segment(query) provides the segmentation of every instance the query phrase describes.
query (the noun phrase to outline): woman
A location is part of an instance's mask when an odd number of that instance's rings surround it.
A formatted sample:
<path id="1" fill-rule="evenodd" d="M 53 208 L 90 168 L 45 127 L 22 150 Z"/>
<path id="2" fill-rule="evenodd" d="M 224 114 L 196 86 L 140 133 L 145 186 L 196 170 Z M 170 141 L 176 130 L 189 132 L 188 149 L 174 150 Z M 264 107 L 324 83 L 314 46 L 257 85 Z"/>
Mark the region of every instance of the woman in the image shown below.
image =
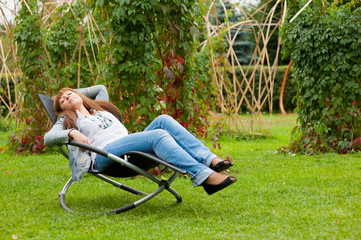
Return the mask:
<path id="1" fill-rule="evenodd" d="M 118 156 L 130 151 L 139 151 L 151 153 L 155 153 L 157 156 L 179 168 L 186 171 L 192 175 L 191 181 L 195 187 L 202 185 L 205 191 L 210 195 L 234 183 L 238 179 L 228 176 L 218 173 L 232 166 L 232 162 L 222 160 L 215 155 L 205 146 L 170 116 L 164 115 L 158 117 L 142 132 L 130 134 L 124 126 L 119 120 L 121 115 L 118 109 L 112 104 L 108 102 L 108 93 L 104 86 L 99 85 L 88 88 L 75 90 L 69 88 L 65 88 L 59 91 L 55 97 L 54 102 L 54 109 L 57 121 L 53 127 L 44 137 L 46 146 L 67 143 L 70 139 L 95 146 Z M 69 153 L 69 160 L 75 162 L 71 167 L 73 174 L 73 178 L 80 179 L 84 171 L 88 170 L 89 166 L 96 166 L 96 169 L 101 172 L 112 164 L 112 160 L 93 152 L 84 159 L 85 153 L 78 151 L 78 154 Z M 75 176 L 80 171 L 81 173 Z"/>

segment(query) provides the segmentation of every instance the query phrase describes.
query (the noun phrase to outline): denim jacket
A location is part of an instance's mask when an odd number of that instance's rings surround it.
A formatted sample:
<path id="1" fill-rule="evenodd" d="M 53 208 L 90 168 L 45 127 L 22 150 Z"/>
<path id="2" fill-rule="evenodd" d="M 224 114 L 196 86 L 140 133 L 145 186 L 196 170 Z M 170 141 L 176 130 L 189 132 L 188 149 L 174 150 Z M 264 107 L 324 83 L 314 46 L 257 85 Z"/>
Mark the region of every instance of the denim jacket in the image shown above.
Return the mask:
<path id="1" fill-rule="evenodd" d="M 83 177 L 84 172 L 88 171 L 91 166 L 91 171 L 96 171 L 95 165 L 92 161 L 90 156 L 87 151 L 82 151 L 77 147 L 69 145 L 68 147 L 69 153 L 69 166 L 72 173 L 72 178 L 74 181 L 78 181 Z M 46 146 L 60 145 L 68 143 L 70 139 L 68 135 L 72 129 L 63 129 L 63 123 L 65 116 L 63 115 L 59 116 L 56 122 L 50 131 L 45 134 L 44 138 L 44 142 Z M 108 93 L 104 85 L 98 85 L 92 87 L 80 89 L 74 89 L 77 91 L 90 98 L 100 100 L 104 100 L 109 101 Z"/>

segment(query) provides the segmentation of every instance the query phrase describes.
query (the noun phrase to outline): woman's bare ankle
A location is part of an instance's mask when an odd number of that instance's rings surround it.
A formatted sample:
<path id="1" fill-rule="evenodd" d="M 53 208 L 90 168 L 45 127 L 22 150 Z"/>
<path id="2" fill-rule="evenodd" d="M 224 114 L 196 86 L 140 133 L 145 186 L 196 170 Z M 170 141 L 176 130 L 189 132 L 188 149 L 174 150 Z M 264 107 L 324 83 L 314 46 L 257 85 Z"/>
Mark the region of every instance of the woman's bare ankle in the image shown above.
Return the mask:
<path id="1" fill-rule="evenodd" d="M 227 177 L 226 175 L 215 172 L 213 172 L 203 183 L 211 185 L 215 185 L 219 184 L 224 181 Z"/>
<path id="2" fill-rule="evenodd" d="M 216 157 L 212 160 L 211 165 L 212 167 L 216 166 L 218 163 L 223 161 L 221 158 L 217 157 Z"/>

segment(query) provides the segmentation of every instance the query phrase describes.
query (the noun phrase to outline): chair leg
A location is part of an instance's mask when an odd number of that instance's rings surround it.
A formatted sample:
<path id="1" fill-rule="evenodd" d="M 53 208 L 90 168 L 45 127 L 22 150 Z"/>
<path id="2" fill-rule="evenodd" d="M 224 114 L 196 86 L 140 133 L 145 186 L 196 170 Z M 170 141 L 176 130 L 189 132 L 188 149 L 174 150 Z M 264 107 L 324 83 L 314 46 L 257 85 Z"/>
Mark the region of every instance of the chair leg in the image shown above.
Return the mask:
<path id="1" fill-rule="evenodd" d="M 138 195 L 148 195 L 148 193 L 141 191 L 125 185 L 113 180 L 109 178 L 104 176 L 104 175 L 96 173 L 91 173 L 98 178 L 99 178 L 111 184 L 116 187 L 118 187 L 131 193 Z"/>
<path id="2" fill-rule="evenodd" d="M 165 189 L 169 191 L 171 193 L 176 197 L 178 203 L 180 203 L 182 202 L 182 198 L 180 194 L 173 189 L 174 188 L 169 187 L 169 184 L 173 182 L 178 175 L 180 173 L 176 172 L 166 181 L 162 180 L 158 180 L 161 182 L 166 182 L 166 184 L 162 184 L 162 183 L 159 184 L 159 188 L 154 191 L 143 198 L 133 203 L 129 204 L 117 209 L 111 210 L 105 213 L 114 213 L 118 214 L 132 209 L 144 203 L 158 195 L 161 192 Z"/>
<path id="3" fill-rule="evenodd" d="M 159 188 L 149 194 L 127 186 L 119 183 L 115 181 L 100 174 L 93 173 L 95 176 L 115 186 L 125 190 L 132 193 L 139 195 L 146 195 L 142 198 L 132 203 L 116 209 L 104 212 L 100 212 L 100 214 L 109 213 L 119 213 L 127 211 L 136 207 L 146 202 L 157 195 L 165 189 L 171 193 L 176 198 L 178 203 L 181 203 L 182 201 L 181 195 L 169 186 L 175 180 L 179 173 L 175 171 L 173 175 L 167 180 L 161 180 L 155 176 L 140 168 L 131 163 L 130 163 L 119 157 L 108 153 L 107 157 L 126 166 L 131 169 L 146 177 L 150 180 L 158 184 Z M 63 189 L 59 194 L 60 198 L 60 203 L 63 208 L 68 211 L 73 212 L 70 208 L 66 206 L 65 201 L 65 195 L 68 189 L 73 181 L 71 177 L 65 185 Z"/>
<path id="4" fill-rule="evenodd" d="M 159 179 L 155 177 L 150 180 L 157 182 L 153 180 L 155 179 L 159 180 L 157 181 L 159 188 L 149 194 L 138 190 L 117 182 L 100 174 L 92 174 L 95 176 L 115 186 L 125 190 L 132 193 L 139 195 L 144 195 L 144 197 L 132 203 L 126 205 L 119 208 L 103 212 L 98 212 L 98 214 L 113 213 L 118 214 L 132 209 L 144 203 L 158 195 L 161 192 L 166 189 L 169 192 L 176 197 L 178 203 L 181 203 L 182 201 L 181 195 L 172 188 L 169 185 L 175 180 L 179 173 L 175 172 L 167 181 Z M 65 185 L 62 190 L 59 194 L 60 199 L 60 203 L 63 209 L 70 212 L 75 212 L 67 206 L 65 202 L 65 196 L 67 191 L 73 182 L 71 176 Z M 165 182 L 167 184 L 161 184 Z"/>
<path id="5" fill-rule="evenodd" d="M 72 183 L 73 181 L 71 176 L 70 178 L 65 185 L 62 190 L 59 194 L 60 199 L 60 203 L 63 209 L 66 209 L 64 210 L 71 212 L 75 212 L 72 210 L 68 207 L 67 206 L 65 202 L 65 195 L 68 189 Z"/>
<path id="6" fill-rule="evenodd" d="M 166 189 L 173 195 L 174 195 L 177 200 L 178 203 L 181 203 L 182 202 L 182 198 L 180 194 L 172 188 L 170 186 Z M 174 181 L 179 174 L 178 172 L 174 172 L 174 174 L 169 178 L 168 182 L 171 183 Z"/>
<path id="7" fill-rule="evenodd" d="M 142 175 L 146 176 L 148 178 L 159 185 L 159 184 L 163 181 L 158 178 L 144 170 L 115 155 L 111 154 L 108 154 L 107 157 L 135 171 Z M 173 194 L 176 198 L 178 203 L 181 203 L 182 201 L 181 195 L 177 192 L 175 190 L 169 187 L 169 186 L 175 179 L 178 175 L 179 173 L 175 171 L 173 175 L 171 176 L 167 182 L 168 182 L 168 186 L 167 185 L 166 189 Z M 169 188 L 171 189 L 169 190 L 168 190 Z"/>

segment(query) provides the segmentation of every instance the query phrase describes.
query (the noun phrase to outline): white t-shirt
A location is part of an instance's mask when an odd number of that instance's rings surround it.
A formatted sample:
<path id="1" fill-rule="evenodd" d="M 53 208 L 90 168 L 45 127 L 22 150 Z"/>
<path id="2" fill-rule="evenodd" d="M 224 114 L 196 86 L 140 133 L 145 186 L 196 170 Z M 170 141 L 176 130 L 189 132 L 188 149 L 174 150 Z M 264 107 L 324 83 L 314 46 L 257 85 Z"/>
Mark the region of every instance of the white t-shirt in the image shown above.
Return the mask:
<path id="1" fill-rule="evenodd" d="M 78 118 L 77 122 L 78 130 L 88 138 L 92 146 L 95 146 L 102 149 L 108 144 L 129 134 L 124 125 L 112 114 L 106 111 L 95 111 L 94 115 L 89 116 L 85 116 L 78 111 L 76 111 Z M 91 151 L 91 157 L 94 162 L 97 154 Z"/>

